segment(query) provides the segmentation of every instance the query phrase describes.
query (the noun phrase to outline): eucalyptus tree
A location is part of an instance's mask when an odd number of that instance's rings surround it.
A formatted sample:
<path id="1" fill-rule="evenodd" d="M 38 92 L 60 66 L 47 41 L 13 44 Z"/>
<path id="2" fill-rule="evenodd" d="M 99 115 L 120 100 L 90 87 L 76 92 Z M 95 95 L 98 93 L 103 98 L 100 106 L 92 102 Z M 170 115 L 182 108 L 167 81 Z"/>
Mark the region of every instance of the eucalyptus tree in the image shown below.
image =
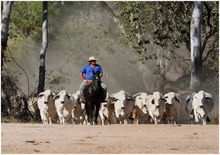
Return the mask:
<path id="1" fill-rule="evenodd" d="M 12 7 L 13 1 L 3 1 L 3 9 L 2 13 L 1 28 L 1 56 L 2 60 L 1 62 L 1 66 L 3 65 L 4 55 L 5 55 L 4 52 L 7 46 L 8 35 L 9 27 L 10 16 Z"/>
<path id="2" fill-rule="evenodd" d="M 191 47 L 191 69 L 191 74 L 190 91 L 193 92 L 197 92 L 201 87 L 202 68 L 202 55 L 201 36 L 201 22 L 203 7 L 203 2 L 199 1 L 195 1 L 197 2 L 194 2 L 194 7 L 192 15 L 191 24 L 190 38 L 191 42 L 190 41 Z"/>
<path id="3" fill-rule="evenodd" d="M 45 62 L 46 52 L 48 45 L 48 3 L 47 1 L 43 1 L 43 15 L 42 32 L 42 45 L 40 53 L 40 59 L 39 74 L 38 91 L 38 95 L 39 93 L 44 91 L 45 79 Z"/>

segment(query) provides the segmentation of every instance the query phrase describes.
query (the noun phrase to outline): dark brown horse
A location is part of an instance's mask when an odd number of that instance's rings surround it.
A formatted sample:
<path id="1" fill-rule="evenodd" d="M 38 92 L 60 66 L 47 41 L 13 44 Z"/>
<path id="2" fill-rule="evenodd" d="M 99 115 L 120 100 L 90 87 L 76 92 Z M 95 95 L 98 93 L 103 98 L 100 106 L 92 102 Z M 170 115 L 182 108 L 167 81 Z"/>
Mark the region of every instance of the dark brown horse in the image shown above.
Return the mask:
<path id="1" fill-rule="evenodd" d="M 87 85 L 83 92 L 84 94 L 85 99 L 85 103 L 86 113 L 88 117 L 88 122 L 91 124 L 93 124 L 92 117 L 93 119 L 94 109 L 95 111 L 95 121 L 96 125 L 98 123 L 97 120 L 99 112 L 101 102 L 103 102 L 104 101 L 106 97 L 106 93 L 102 87 L 101 86 L 101 80 L 99 76 L 99 73 L 93 73 L 93 78 L 91 83 Z"/>

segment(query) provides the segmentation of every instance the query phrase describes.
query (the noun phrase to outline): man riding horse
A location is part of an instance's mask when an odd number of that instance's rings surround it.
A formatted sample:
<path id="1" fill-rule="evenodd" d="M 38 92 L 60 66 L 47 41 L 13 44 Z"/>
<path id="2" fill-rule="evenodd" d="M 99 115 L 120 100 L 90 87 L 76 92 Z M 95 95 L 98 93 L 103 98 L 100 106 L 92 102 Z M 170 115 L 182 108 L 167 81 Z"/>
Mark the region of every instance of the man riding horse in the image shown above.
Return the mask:
<path id="1" fill-rule="evenodd" d="M 103 72 L 101 66 L 97 64 L 96 63 L 97 60 L 96 59 L 94 56 L 90 56 L 92 57 L 89 57 L 88 61 L 89 63 L 82 67 L 82 69 L 80 71 L 80 76 L 83 81 L 81 84 L 79 90 L 80 88 L 80 101 L 81 103 L 85 103 L 85 98 L 83 94 L 83 92 L 86 86 L 90 83 L 91 83 L 93 77 L 93 73 L 99 73 L 97 72 L 101 73 L 99 75 L 100 79 L 103 75 Z M 101 83 L 101 85 L 105 92 L 105 96 L 107 92 L 107 86 L 103 83 Z"/>
<path id="2" fill-rule="evenodd" d="M 80 102 L 83 103 L 84 103 L 87 116 L 88 116 L 88 122 L 91 124 L 93 124 L 93 120 L 92 122 L 93 117 L 94 109 L 95 111 L 95 123 L 97 124 L 98 111 L 99 111 L 100 106 L 101 102 L 102 102 L 105 100 L 107 92 L 107 88 L 105 84 L 103 83 L 101 83 L 101 77 L 103 76 L 103 72 L 101 66 L 97 64 L 96 65 L 96 60 L 94 56 L 90 56 L 88 61 L 89 63 L 90 64 L 86 64 L 80 71 L 80 76 L 83 81 L 81 85 L 80 86 Z"/>

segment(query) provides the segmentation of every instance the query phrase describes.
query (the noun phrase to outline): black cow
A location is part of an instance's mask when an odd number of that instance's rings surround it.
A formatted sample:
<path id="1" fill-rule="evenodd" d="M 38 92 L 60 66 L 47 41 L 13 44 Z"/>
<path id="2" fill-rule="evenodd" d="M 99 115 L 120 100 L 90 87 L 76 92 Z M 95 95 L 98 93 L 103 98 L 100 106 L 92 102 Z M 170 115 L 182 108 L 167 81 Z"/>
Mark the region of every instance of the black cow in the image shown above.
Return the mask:
<path id="1" fill-rule="evenodd" d="M 86 112 L 88 117 L 88 121 L 91 125 L 93 122 L 92 120 L 94 111 L 95 109 L 95 122 L 97 125 L 97 119 L 99 112 L 101 102 L 103 102 L 105 100 L 106 96 L 106 94 L 104 90 L 101 86 L 101 80 L 99 76 L 99 73 L 93 73 L 93 78 L 91 83 L 87 85 L 83 92 L 84 94 L 85 100 L 85 104 Z"/>

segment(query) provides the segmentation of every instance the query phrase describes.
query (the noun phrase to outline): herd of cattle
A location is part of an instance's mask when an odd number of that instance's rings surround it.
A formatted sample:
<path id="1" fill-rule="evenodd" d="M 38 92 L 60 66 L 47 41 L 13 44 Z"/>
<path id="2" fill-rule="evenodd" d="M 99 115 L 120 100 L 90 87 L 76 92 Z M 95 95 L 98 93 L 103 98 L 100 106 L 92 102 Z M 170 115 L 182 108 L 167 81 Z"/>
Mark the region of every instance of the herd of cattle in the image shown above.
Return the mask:
<path id="1" fill-rule="evenodd" d="M 156 91 L 151 94 L 150 95 L 144 92 L 137 93 L 129 95 L 124 91 L 122 90 L 118 92 L 111 95 L 107 94 L 106 101 L 102 103 L 99 110 L 99 114 L 101 121 L 101 125 L 114 123 L 123 124 L 133 124 L 131 123 L 139 124 L 143 124 L 147 123 L 154 124 L 163 123 L 174 124 L 178 123 L 178 118 L 180 113 L 180 109 L 184 108 L 189 118 L 189 123 L 197 123 L 206 124 L 208 118 L 207 115 L 214 107 L 213 99 L 211 94 L 206 92 L 202 90 L 197 93 L 193 93 L 187 96 L 184 103 L 180 102 L 183 100 L 179 94 L 172 92 L 167 93 L 163 96 L 160 92 Z M 57 95 L 50 90 L 46 90 L 38 95 L 36 99 L 38 107 L 40 111 L 41 120 L 45 124 L 52 124 L 53 121 L 56 114 L 58 115 L 60 124 L 70 123 L 77 124 L 87 124 L 87 117 L 85 109 L 85 104 L 79 102 L 79 91 L 71 95 L 67 91 L 61 90 Z"/>

